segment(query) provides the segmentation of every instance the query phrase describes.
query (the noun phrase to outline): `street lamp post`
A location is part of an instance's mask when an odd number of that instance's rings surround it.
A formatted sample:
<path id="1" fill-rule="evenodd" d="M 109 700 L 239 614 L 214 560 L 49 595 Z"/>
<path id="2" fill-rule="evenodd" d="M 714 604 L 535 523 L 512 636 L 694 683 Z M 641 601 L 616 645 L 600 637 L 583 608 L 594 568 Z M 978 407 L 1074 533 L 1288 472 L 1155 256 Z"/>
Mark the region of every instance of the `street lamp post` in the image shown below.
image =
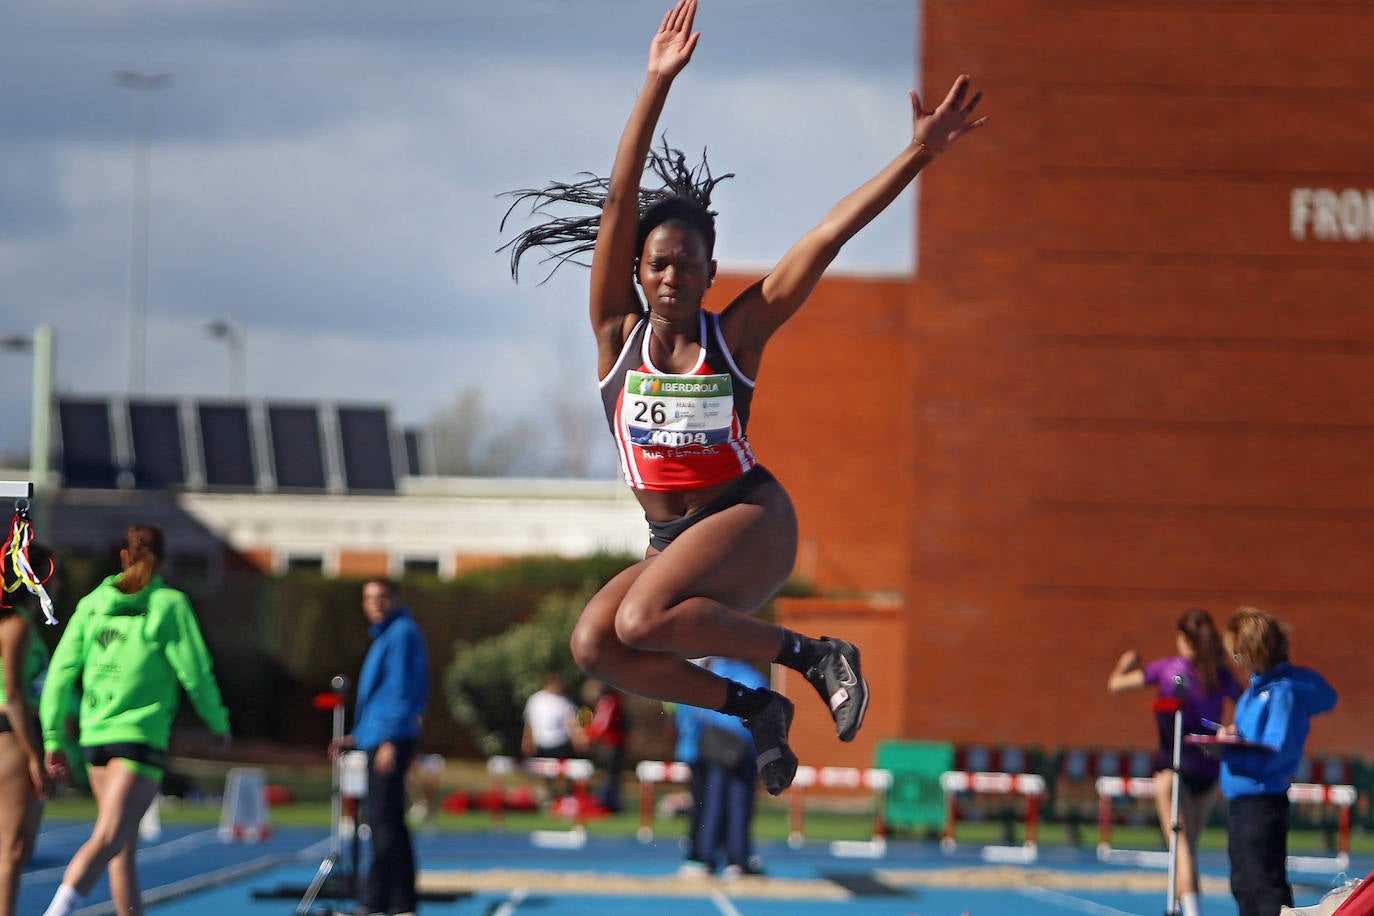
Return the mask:
<path id="1" fill-rule="evenodd" d="M 144 394 L 146 362 L 147 286 L 148 268 L 151 151 L 150 132 L 150 113 L 147 97 L 149 93 L 170 86 L 171 74 L 146 74 L 130 71 L 117 71 L 112 75 L 115 86 L 135 91 L 135 117 L 130 255 L 128 288 L 129 336 L 129 395 Z"/>
<path id="2" fill-rule="evenodd" d="M 246 342 L 243 326 L 235 319 L 221 319 L 205 322 L 204 328 L 209 336 L 225 341 L 229 351 L 229 392 L 231 396 L 240 397 L 244 395 L 244 383 L 246 375 Z"/>

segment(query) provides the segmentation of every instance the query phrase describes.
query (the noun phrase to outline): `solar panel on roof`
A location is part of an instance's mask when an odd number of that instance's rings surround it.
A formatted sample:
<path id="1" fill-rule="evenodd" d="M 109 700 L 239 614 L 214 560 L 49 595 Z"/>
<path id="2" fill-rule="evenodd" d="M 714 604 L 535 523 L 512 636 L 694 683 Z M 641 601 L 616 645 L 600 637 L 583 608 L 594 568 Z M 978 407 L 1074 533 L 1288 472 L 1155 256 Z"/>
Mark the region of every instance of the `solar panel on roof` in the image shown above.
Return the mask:
<path id="1" fill-rule="evenodd" d="M 278 488 L 297 489 L 324 489 L 327 483 L 319 417 L 316 406 L 269 406 L 267 410 L 276 484 Z"/>
<path id="2" fill-rule="evenodd" d="M 133 452 L 133 473 L 135 486 L 141 489 L 161 489 L 183 485 L 186 481 L 186 463 L 184 457 L 179 411 L 176 403 L 130 402 L 128 406 Z"/>
<path id="3" fill-rule="evenodd" d="M 395 491 L 396 482 L 392 459 L 389 422 L 386 409 L 378 407 L 339 407 L 337 411 L 346 487 L 350 490 Z"/>
<path id="4" fill-rule="evenodd" d="M 59 465 L 64 485 L 70 487 L 115 489 L 118 482 L 118 471 L 114 457 L 109 403 L 104 400 L 64 400 L 59 400 L 58 415 L 62 447 Z"/>
<path id="5" fill-rule="evenodd" d="M 206 485 L 210 487 L 254 487 L 257 483 L 256 467 L 253 457 L 247 406 L 239 404 L 225 405 L 199 404 L 198 409 L 200 437 L 204 458 Z"/>
<path id="6" fill-rule="evenodd" d="M 423 430 L 414 428 L 404 430 L 404 447 L 406 463 L 406 472 L 408 476 L 424 476 L 427 472 L 426 468 L 427 464 L 425 453 L 426 444 L 424 438 L 425 434 Z"/>

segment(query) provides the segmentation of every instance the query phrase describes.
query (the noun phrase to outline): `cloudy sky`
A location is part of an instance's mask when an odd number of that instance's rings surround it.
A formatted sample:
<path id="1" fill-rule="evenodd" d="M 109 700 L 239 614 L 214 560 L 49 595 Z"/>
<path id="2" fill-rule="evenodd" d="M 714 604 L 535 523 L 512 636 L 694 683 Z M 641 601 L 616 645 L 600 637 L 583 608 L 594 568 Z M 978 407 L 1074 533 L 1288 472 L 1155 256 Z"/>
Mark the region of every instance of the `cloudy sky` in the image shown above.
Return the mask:
<path id="1" fill-rule="evenodd" d="M 647 44 L 668 3 L 649 0 L 303 0 L 7 0 L 0 44 L 0 337 L 51 324 L 57 339 L 56 384 L 63 393 L 124 394 L 133 384 L 129 279 L 137 117 L 145 109 L 150 149 L 148 275 L 143 386 L 148 395 L 219 396 L 230 391 L 230 348 L 205 330 L 206 322 L 231 319 L 244 329 L 248 397 L 386 401 L 397 424 L 423 424 L 468 391 L 477 391 L 494 422 L 538 419 L 551 406 L 527 380 L 531 372 L 565 392 L 584 392 L 590 422 L 597 422 L 592 341 L 585 320 L 586 271 L 567 270 L 541 286 L 533 268 L 518 286 L 511 281 L 498 227 L 505 206 L 498 193 L 589 169 L 604 174 L 643 74 Z M 770 265 L 800 232 L 889 159 L 910 134 L 908 91 L 916 77 L 917 4 L 910 0 L 701 0 L 698 50 L 671 97 L 661 125 L 674 145 L 692 151 L 708 145 L 714 170 L 738 173 L 716 193 L 721 222 L 717 253 L 725 268 Z M 909 195 L 847 247 L 836 267 L 859 272 L 910 269 L 912 200 Z M 31 357 L 0 351 L 0 455 L 25 451 L 28 437 Z M 172 75 L 168 87 L 144 93 L 114 85 L 115 71 Z"/>

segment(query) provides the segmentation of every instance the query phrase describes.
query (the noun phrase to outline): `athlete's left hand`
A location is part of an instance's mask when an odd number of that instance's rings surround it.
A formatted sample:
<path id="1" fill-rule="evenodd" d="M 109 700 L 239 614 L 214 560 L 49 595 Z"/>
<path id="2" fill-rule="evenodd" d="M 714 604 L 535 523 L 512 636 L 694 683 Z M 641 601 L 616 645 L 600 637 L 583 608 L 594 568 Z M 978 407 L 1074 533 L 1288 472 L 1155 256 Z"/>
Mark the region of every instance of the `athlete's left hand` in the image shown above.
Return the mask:
<path id="1" fill-rule="evenodd" d="M 52 798 L 54 791 L 54 784 L 52 776 L 48 772 L 43 761 L 35 756 L 30 759 L 29 768 L 29 775 L 31 784 L 36 797 L 46 800 Z"/>
<path id="2" fill-rule="evenodd" d="M 961 74 L 955 81 L 944 100 L 932 111 L 925 111 L 915 90 L 909 92 L 913 109 L 913 142 L 923 144 L 935 155 L 942 153 L 963 136 L 984 125 L 988 120 L 986 116 L 969 120 L 981 97 L 981 92 L 977 92 L 966 102 L 971 79 L 967 74 Z"/>

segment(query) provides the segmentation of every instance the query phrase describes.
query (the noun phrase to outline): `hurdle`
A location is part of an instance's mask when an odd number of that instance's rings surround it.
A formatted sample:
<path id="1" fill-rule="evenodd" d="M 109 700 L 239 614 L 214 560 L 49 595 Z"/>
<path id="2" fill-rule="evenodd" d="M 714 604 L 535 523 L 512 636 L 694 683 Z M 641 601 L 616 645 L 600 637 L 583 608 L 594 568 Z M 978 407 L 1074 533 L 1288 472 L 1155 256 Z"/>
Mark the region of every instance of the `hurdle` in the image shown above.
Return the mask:
<path id="1" fill-rule="evenodd" d="M 1289 868 L 1298 871 L 1323 872 L 1343 872 L 1349 867 L 1350 853 L 1351 812 L 1357 798 L 1357 791 L 1353 785 L 1332 785 L 1309 783 L 1295 783 L 1289 786 L 1288 797 L 1294 804 L 1312 804 L 1332 806 L 1338 808 L 1338 835 L 1337 850 L 1335 856 L 1288 856 L 1287 863 Z"/>
<path id="2" fill-rule="evenodd" d="M 1095 783 L 1099 799 L 1098 813 L 1099 839 L 1097 846 L 1097 857 L 1099 861 L 1117 864 L 1156 867 L 1167 867 L 1169 855 L 1167 850 L 1135 850 L 1114 848 L 1110 842 L 1113 823 L 1113 801 L 1119 798 L 1140 799 L 1152 799 L 1156 796 L 1153 777 L 1099 776 Z"/>
<path id="3" fill-rule="evenodd" d="M 567 778 L 573 786 L 572 826 L 567 831 L 537 830 L 531 832 L 531 842 L 536 846 L 544 848 L 577 849 L 586 845 L 586 832 L 581 800 L 586 793 L 586 784 L 595 772 L 595 766 L 591 760 L 580 758 L 561 759 L 544 757 L 525 758 L 521 767 L 528 775 L 546 778 Z"/>
<path id="4" fill-rule="evenodd" d="M 1016 863 L 1030 863 L 1038 858 L 1038 828 L 1040 803 L 1046 792 L 1046 782 L 1040 774 L 1022 773 L 948 771 L 940 776 L 940 783 L 945 799 L 945 821 L 941 839 L 941 849 L 948 853 L 956 849 L 957 797 L 959 793 L 1014 795 L 1025 798 L 1025 839 L 1020 846 L 991 845 L 983 848 L 981 855 L 985 861 Z"/>
<path id="5" fill-rule="evenodd" d="M 798 766 L 789 794 L 789 823 L 788 846 L 796 850 L 805 844 L 805 810 L 806 790 L 815 787 L 857 790 L 866 788 L 872 792 L 874 809 L 870 838 L 866 840 L 834 840 L 829 845 L 830 853 L 838 857 L 861 858 L 878 858 L 885 855 L 887 834 L 885 816 L 887 795 L 893 783 L 892 773 L 888 770 L 874 768 Z"/>
<path id="6" fill-rule="evenodd" d="M 1154 798 L 1154 782 L 1152 778 L 1100 776 L 1096 783 L 1099 796 L 1099 839 L 1096 856 L 1103 862 L 1141 867 L 1166 867 L 1169 859 L 1167 850 L 1116 849 L 1111 845 L 1112 801 L 1124 797 L 1135 799 Z M 1321 872 L 1340 872 L 1348 867 L 1350 859 L 1351 812 L 1358 794 L 1354 786 L 1307 783 L 1292 783 L 1287 794 L 1292 803 L 1330 805 L 1338 808 L 1338 848 L 1335 856 L 1288 856 L 1287 867 L 1298 871 Z"/>
<path id="7" fill-rule="evenodd" d="M 506 780 L 514 770 L 514 762 L 512 758 L 507 756 L 493 756 L 487 760 L 487 770 L 490 781 L 490 796 L 493 802 L 490 807 L 491 829 L 498 831 L 504 829 L 504 804 Z"/>
<path id="8" fill-rule="evenodd" d="M 689 782 L 691 777 L 691 767 L 686 763 L 644 760 L 638 764 L 635 771 L 639 784 L 639 825 L 637 831 L 637 839 L 642 843 L 651 843 L 654 838 L 654 823 L 656 788 L 659 783 L 683 784 Z"/>
<path id="9" fill-rule="evenodd" d="M 236 767 L 230 769 L 226 776 L 226 786 L 222 801 L 221 818 L 217 834 L 222 842 L 240 841 L 255 843 L 271 836 L 266 795 L 266 770 L 255 767 Z"/>

